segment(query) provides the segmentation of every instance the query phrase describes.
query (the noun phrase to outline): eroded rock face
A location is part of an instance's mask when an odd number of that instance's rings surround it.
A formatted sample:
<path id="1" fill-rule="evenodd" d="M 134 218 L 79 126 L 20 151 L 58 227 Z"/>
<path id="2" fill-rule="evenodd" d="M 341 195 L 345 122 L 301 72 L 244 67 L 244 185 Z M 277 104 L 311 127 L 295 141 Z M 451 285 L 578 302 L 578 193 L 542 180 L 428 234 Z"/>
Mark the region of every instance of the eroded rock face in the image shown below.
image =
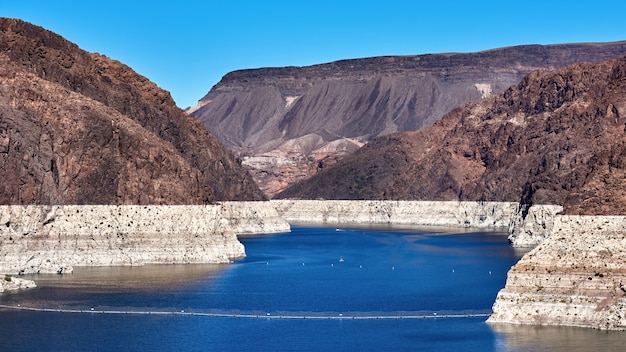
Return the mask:
<path id="1" fill-rule="evenodd" d="M 206 204 L 221 200 L 255 200 L 265 198 L 237 159 L 206 131 L 201 124 L 178 109 L 168 93 L 122 64 L 101 55 L 88 53 L 55 34 L 19 20 L 0 18 L 0 169 L 3 181 L 0 185 L 0 204 Z"/>
<path id="2" fill-rule="evenodd" d="M 624 266 L 626 259 L 626 219 L 622 216 L 557 216 L 554 220 L 554 231 L 538 246 L 522 258 L 509 272 L 505 288 L 500 291 L 493 307 L 493 314 L 488 321 L 492 323 L 506 323 L 548 325 L 564 325 L 616 330 L 626 330 L 626 273 Z"/>
<path id="3" fill-rule="evenodd" d="M 286 198 L 448 200 L 479 200 L 520 202 L 524 204 L 559 204 L 569 214 L 618 215 L 626 212 L 626 134 L 625 130 L 626 118 L 626 57 L 599 63 L 578 64 L 552 71 L 536 71 L 527 76 L 523 81 L 500 94 L 452 112 L 424 131 L 400 133 L 378 138 L 332 167 L 284 191 L 280 196 Z"/>
<path id="4" fill-rule="evenodd" d="M 460 202 L 456 201 L 446 202 L 416 201 L 387 201 L 381 200 L 361 201 L 339 200 L 273 200 L 269 202 L 275 207 L 278 213 L 288 221 L 293 223 L 326 224 L 364 224 L 460 227 L 506 229 L 510 226 L 512 217 L 516 208 L 517 203 L 495 202 Z"/>
<path id="5" fill-rule="evenodd" d="M 431 125 L 446 113 L 467 103 L 498 94 L 514 84 L 518 84 L 525 75 L 535 69 L 552 69 L 583 61 L 602 61 L 626 54 L 626 42 L 600 44 L 574 44 L 547 46 L 534 45 L 505 48 L 476 53 L 387 57 L 347 60 L 305 67 L 270 68 L 236 71 L 228 74 L 189 112 L 227 146 L 240 154 L 244 162 L 266 194 L 272 196 L 297 180 L 306 178 L 331 165 L 333 160 L 344 157 L 372 138 L 396 132 L 417 130 Z M 259 156 L 272 162 L 258 163 Z"/>
<path id="6" fill-rule="evenodd" d="M 274 207 L 268 202 L 226 202 L 216 205 L 164 205 L 152 206 L 124 205 L 120 206 L 110 205 L 0 206 L 0 273 L 69 273 L 76 266 L 137 266 L 147 264 L 223 263 L 245 256 L 244 246 L 237 239 L 237 234 L 288 232 L 290 227 L 277 213 Z"/>

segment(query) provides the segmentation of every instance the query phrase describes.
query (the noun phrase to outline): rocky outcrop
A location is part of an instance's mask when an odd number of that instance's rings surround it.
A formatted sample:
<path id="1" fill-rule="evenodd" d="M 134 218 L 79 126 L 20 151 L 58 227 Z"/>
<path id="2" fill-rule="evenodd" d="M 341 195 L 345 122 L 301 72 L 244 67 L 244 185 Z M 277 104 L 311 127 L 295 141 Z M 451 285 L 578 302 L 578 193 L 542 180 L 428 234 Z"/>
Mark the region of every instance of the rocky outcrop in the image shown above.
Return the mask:
<path id="1" fill-rule="evenodd" d="M 517 247 L 533 247 L 543 240 L 553 228 L 554 215 L 563 207 L 548 205 L 537 205 L 527 208 L 521 207 L 518 203 L 506 202 L 409 201 L 395 201 L 373 200 L 369 201 L 329 200 L 273 200 L 269 202 L 274 206 L 279 214 L 292 224 L 320 224 L 331 225 L 346 224 L 432 226 L 482 228 L 508 230 L 511 243 Z"/>
<path id="2" fill-rule="evenodd" d="M 340 224 L 376 224 L 399 225 L 443 226 L 456 227 L 494 228 L 507 229 L 516 206 L 515 203 L 477 202 L 382 201 L 340 201 L 298 200 L 271 200 L 278 213 L 291 223 Z"/>
<path id="3" fill-rule="evenodd" d="M 564 208 L 559 205 L 538 205 L 530 206 L 527 204 L 518 204 L 511 217 L 509 228 L 509 240 L 515 247 L 535 247 L 545 239 L 554 230 L 554 219 Z"/>
<path id="4" fill-rule="evenodd" d="M 3 181 L 0 185 L 0 204 L 210 204 L 220 200 L 259 200 L 265 197 L 237 159 L 206 131 L 201 124 L 178 108 L 168 93 L 121 63 L 98 54 L 87 53 L 61 37 L 44 29 L 18 20 L 0 18 L 0 171 Z"/>
<path id="5" fill-rule="evenodd" d="M 540 245 L 526 255 L 509 271 L 505 288 L 500 291 L 493 307 L 493 313 L 488 321 L 492 323 L 505 323 L 551 325 L 563 325 L 622 330 L 626 330 L 626 270 L 624 266 L 626 259 L 626 216 L 557 216 L 554 220 L 553 232 Z"/>
<path id="6" fill-rule="evenodd" d="M 265 201 L 261 202 L 222 202 L 219 204 L 221 213 L 227 218 L 229 224 L 229 228 L 238 235 L 282 233 L 290 231 L 290 225 L 277 211 L 273 203 Z"/>
<path id="7" fill-rule="evenodd" d="M 33 288 L 37 287 L 36 283 L 32 280 L 14 277 L 10 275 L 5 275 L 4 277 L 0 277 L 0 293 L 7 291 L 13 291 Z"/>
<path id="8" fill-rule="evenodd" d="M 626 55 L 626 42 L 610 43 L 550 45 L 530 45 L 504 48 L 475 53 L 454 53 L 412 56 L 393 56 L 346 60 L 304 67 L 268 68 L 236 71 L 228 74 L 189 112 L 227 146 L 241 154 L 244 163 L 267 194 L 271 196 L 295 181 L 308 177 L 329 166 L 337 159 L 349 154 L 371 138 L 396 132 L 417 130 L 429 126 L 451 110 L 467 103 L 500 93 L 512 85 L 518 84 L 527 73 L 539 69 L 549 70 L 582 61 L 597 62 Z M 259 156 L 272 162 L 258 163 Z"/>
<path id="9" fill-rule="evenodd" d="M 280 194 L 278 198 L 313 199 L 373 199 L 520 202 L 525 206 L 536 204 L 561 204 L 566 214 L 617 215 L 626 213 L 626 141 L 625 137 L 626 111 L 626 57 L 605 62 L 578 64 L 548 72 L 536 71 L 524 78 L 522 82 L 504 92 L 452 112 L 429 128 L 421 131 L 400 133 L 377 138 L 332 167 L 325 169 L 308 180 L 292 186 Z"/>
<path id="10" fill-rule="evenodd" d="M 288 231 L 290 226 L 277 215 L 273 207 L 267 202 L 245 202 L 218 205 L 196 206 L 181 205 L 161 206 L 0 206 L 0 272 L 16 274 L 21 273 L 61 273 L 72 271 L 73 266 L 103 266 L 186 263 L 223 263 L 245 256 L 244 246 L 237 240 L 237 231 L 243 233 L 259 232 L 264 233 Z"/>

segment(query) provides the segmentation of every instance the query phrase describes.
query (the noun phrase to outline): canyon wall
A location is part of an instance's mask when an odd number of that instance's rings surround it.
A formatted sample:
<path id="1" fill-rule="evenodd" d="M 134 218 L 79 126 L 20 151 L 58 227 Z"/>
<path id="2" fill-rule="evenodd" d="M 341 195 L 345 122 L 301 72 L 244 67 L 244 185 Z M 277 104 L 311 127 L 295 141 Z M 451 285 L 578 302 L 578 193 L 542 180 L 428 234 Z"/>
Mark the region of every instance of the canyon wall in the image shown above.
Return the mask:
<path id="1" fill-rule="evenodd" d="M 468 227 L 485 228 L 508 228 L 511 216 L 516 208 L 517 203 L 477 202 L 462 202 L 400 201 L 374 200 L 336 200 L 332 201 L 322 200 L 272 200 L 271 202 L 282 216 L 290 223 L 347 224 L 381 224 Z"/>
<path id="2" fill-rule="evenodd" d="M 98 54 L 89 53 L 54 33 L 20 20 L 0 18 L 0 175 L 0 205 L 62 205 L 66 204 L 95 205 L 201 205 L 230 200 L 261 200 L 265 197 L 237 158 L 217 140 L 196 120 L 177 107 L 170 94 L 120 62 Z"/>
<path id="3" fill-rule="evenodd" d="M 505 288 L 500 291 L 493 307 L 493 313 L 488 321 L 492 323 L 506 323 L 548 325 L 562 325 L 621 330 L 626 329 L 626 286 L 626 270 L 623 265 L 626 261 L 626 216 L 556 216 L 552 233 L 538 246 L 526 255 L 509 271 Z"/>
<path id="4" fill-rule="evenodd" d="M 269 202 L 241 202 L 238 206 L 228 203 L 218 205 L 196 206 L 181 205 L 169 206 L 78 206 L 74 205 L 58 206 L 0 206 L 0 272 L 13 274 L 24 273 L 55 273 L 71 272 L 74 266 L 101 266 L 185 263 L 224 263 L 245 256 L 244 246 L 237 240 L 237 234 L 257 232 L 265 233 L 289 231 L 289 225 L 279 217 Z"/>
<path id="5" fill-rule="evenodd" d="M 255 201 L 243 202 L 229 201 L 219 203 L 222 214 L 228 219 L 230 228 L 238 235 L 263 234 L 290 232 L 290 225 L 277 211 L 273 203 L 265 201 Z"/>
<path id="6" fill-rule="evenodd" d="M 278 213 L 291 223 L 336 224 L 380 224 L 484 228 L 508 230 L 510 235 L 509 239 L 515 247 L 531 247 L 538 244 L 552 228 L 552 221 L 556 213 L 563 209 L 559 206 L 547 205 L 522 206 L 514 202 L 481 202 L 437 201 L 353 200 L 273 200 L 269 202 L 274 205 Z"/>
<path id="7" fill-rule="evenodd" d="M 372 138 L 397 132 L 418 130 L 429 126 L 454 109 L 504 91 L 509 87 L 520 82 L 524 76 L 534 70 L 550 70 L 579 62 L 598 62 L 626 55 L 626 42 L 609 43 L 580 43 L 556 45 L 528 45 L 502 48 L 480 52 L 376 57 L 345 60 L 303 67 L 263 68 L 230 72 L 202 98 L 197 106 L 188 110 L 189 114 L 203 122 L 206 128 L 227 147 L 239 153 L 245 166 L 268 197 L 272 197 L 290 185 L 314 175 L 352 153 Z"/>
<path id="8" fill-rule="evenodd" d="M 553 230 L 555 217 L 564 209 L 559 205 L 536 205 L 518 204 L 511 217 L 508 230 L 509 234 L 509 241 L 516 247 L 534 247 L 541 243 Z"/>

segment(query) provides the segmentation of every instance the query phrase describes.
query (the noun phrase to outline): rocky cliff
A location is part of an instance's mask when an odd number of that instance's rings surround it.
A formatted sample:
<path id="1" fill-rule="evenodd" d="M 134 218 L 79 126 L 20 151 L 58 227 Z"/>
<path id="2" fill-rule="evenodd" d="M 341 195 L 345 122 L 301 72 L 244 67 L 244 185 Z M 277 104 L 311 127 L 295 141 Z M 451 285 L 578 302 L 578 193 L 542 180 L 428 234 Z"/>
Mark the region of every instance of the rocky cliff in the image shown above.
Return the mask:
<path id="1" fill-rule="evenodd" d="M 269 202 L 227 202 L 216 205 L 163 205 L 155 206 L 121 205 L 108 205 L 0 206 L 0 273 L 18 274 L 23 273 L 60 273 L 71 272 L 74 266 L 134 266 L 148 264 L 223 263 L 245 256 L 244 246 L 237 240 L 237 234 L 288 232 L 290 228 Z"/>
<path id="2" fill-rule="evenodd" d="M 626 130 L 626 57 L 599 63 L 582 63 L 551 71 L 535 71 L 524 78 L 521 83 L 498 94 L 449 113 L 427 130 L 394 134 L 376 139 L 338 164 L 284 191 L 279 197 L 342 199 L 470 200 L 509 201 L 525 204 L 560 204 L 570 214 L 616 215 L 626 213 Z"/>
<path id="3" fill-rule="evenodd" d="M 552 232 L 555 216 L 562 210 L 562 206 L 550 205 L 536 205 L 526 208 L 517 203 L 510 202 L 430 201 L 355 200 L 272 200 L 271 203 L 279 215 L 289 222 L 298 224 L 353 225 L 387 225 L 430 226 L 498 229 L 509 233 L 509 239 L 515 247 L 534 247 Z"/>
<path id="4" fill-rule="evenodd" d="M 265 197 L 237 159 L 206 131 L 199 122 L 178 109 L 168 93 L 121 63 L 98 54 L 87 53 L 61 37 L 42 28 L 14 19 L 0 18 L 0 173 L 4 181 L 0 184 L 0 204 L 206 204 L 221 200 L 257 200 Z"/>
<path id="5" fill-rule="evenodd" d="M 323 200 L 274 200 L 270 203 L 275 207 L 278 213 L 291 223 L 305 223 L 336 225 L 354 224 L 363 225 L 401 225 L 486 228 L 497 229 L 507 229 L 510 225 L 517 203 L 493 202 L 441 202 L 419 201 L 386 201 L 382 200 L 360 201 L 338 200 L 333 201 Z"/>
<path id="6" fill-rule="evenodd" d="M 522 324 L 551 325 L 563 325 L 622 330 L 626 330 L 626 271 L 624 267 L 626 260 L 626 218 L 622 216 L 557 216 L 554 220 L 554 230 L 542 243 L 526 255 L 509 271 L 505 288 L 498 293 L 489 322 L 496 323 L 500 322 Z"/>
<path id="7" fill-rule="evenodd" d="M 505 48 L 475 53 L 457 53 L 413 56 L 395 56 L 347 60 L 305 67 L 269 68 L 237 71 L 227 74 L 190 112 L 227 146 L 241 154 L 244 163 L 267 194 L 272 196 L 297 180 L 308 177 L 329 166 L 357 149 L 371 138 L 396 132 L 417 130 L 429 126 L 448 112 L 469 102 L 500 93 L 513 84 L 518 84 L 525 75 L 536 69 L 552 69 L 583 61 L 602 61 L 626 54 L 626 42 L 598 44 L 532 45 Z"/>

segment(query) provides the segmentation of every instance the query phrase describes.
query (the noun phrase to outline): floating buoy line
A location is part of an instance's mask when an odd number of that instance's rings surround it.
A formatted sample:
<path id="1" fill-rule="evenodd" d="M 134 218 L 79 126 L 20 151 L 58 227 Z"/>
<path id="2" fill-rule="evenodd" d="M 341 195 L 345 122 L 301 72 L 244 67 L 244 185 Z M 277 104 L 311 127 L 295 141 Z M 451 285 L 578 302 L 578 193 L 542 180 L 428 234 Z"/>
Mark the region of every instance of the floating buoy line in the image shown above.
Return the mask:
<path id="1" fill-rule="evenodd" d="M 264 312 L 252 311 L 248 312 L 234 311 L 223 311 L 217 312 L 207 311 L 203 312 L 199 311 L 187 311 L 183 310 L 169 311 L 114 310 L 110 309 L 95 309 L 97 308 L 83 309 L 49 308 L 26 307 L 19 305 L 0 305 L 1 309 L 43 312 L 85 314 L 118 314 L 141 315 L 165 315 L 188 316 L 220 317 L 235 318 L 272 319 L 339 319 L 343 320 L 358 319 L 364 320 L 385 319 L 440 319 L 488 317 L 491 315 L 491 311 L 483 310 L 461 311 L 450 311 L 428 312 L 423 311 L 415 312 L 391 312 L 387 313 L 381 312 L 349 312 L 345 313 L 327 312 Z"/>

